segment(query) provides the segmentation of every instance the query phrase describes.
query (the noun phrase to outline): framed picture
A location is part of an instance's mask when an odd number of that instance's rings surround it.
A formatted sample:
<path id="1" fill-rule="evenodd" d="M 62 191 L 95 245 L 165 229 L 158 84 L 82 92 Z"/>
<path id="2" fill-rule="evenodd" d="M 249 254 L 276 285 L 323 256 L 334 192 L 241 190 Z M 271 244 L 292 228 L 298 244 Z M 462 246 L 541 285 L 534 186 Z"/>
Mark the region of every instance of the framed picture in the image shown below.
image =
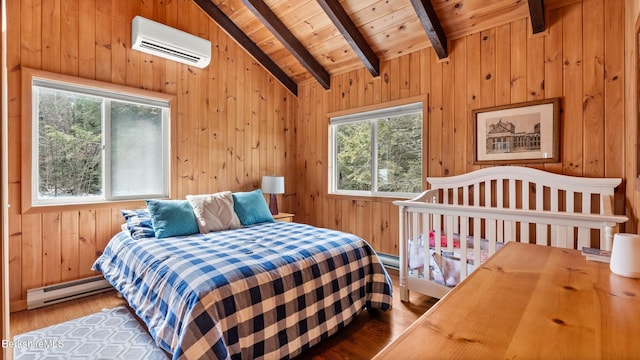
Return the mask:
<path id="1" fill-rule="evenodd" d="M 559 162 L 559 98 L 548 99 L 472 110 L 473 146 L 473 152 L 474 164 L 534 163 L 551 162 Z"/>

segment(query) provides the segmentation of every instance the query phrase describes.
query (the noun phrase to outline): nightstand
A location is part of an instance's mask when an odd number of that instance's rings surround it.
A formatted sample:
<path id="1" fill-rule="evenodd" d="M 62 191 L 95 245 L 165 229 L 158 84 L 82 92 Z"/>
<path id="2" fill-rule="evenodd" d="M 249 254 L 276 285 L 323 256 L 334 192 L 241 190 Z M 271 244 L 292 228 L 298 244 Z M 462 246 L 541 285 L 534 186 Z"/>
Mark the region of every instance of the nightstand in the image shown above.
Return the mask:
<path id="1" fill-rule="evenodd" d="M 274 215 L 273 216 L 274 220 L 282 222 L 293 222 L 293 220 L 294 214 L 279 212 L 278 214 Z"/>

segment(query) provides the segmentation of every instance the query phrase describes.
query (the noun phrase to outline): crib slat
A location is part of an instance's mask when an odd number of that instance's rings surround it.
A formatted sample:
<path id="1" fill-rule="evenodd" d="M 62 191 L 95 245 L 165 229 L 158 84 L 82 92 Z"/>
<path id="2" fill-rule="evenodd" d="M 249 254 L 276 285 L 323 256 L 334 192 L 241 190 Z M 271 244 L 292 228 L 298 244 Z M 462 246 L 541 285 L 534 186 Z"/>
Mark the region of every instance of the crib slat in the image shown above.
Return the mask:
<path id="1" fill-rule="evenodd" d="M 542 224 L 536 224 L 536 244 L 547 246 L 547 238 L 546 225 Z M 544 186 L 540 184 L 536 184 L 536 210 L 540 211 L 544 210 Z"/>
<path id="2" fill-rule="evenodd" d="M 421 233 L 420 232 L 419 225 L 425 215 L 421 213 L 415 212 L 417 213 L 410 212 L 407 218 L 408 224 L 407 245 L 408 245 L 405 251 L 410 252 L 411 250 L 411 245 L 415 246 L 419 246 L 419 242 Z M 410 268 L 411 262 L 407 261 L 404 267 L 408 270 Z M 412 244 L 409 243 L 408 240 L 412 240 Z"/>
<path id="3" fill-rule="evenodd" d="M 491 240 L 496 241 L 497 231 L 496 227 L 497 225 L 495 221 L 488 221 L 485 223 L 486 229 L 486 237 Z M 487 181 L 483 184 L 485 184 L 485 193 L 484 195 L 485 207 L 492 207 L 492 181 Z"/>
<path id="4" fill-rule="evenodd" d="M 508 182 L 509 193 L 508 208 L 511 209 L 516 209 L 516 181 L 513 179 L 509 179 Z M 507 241 L 516 241 L 516 221 L 510 221 L 505 223 L 505 237 Z"/>
<path id="5" fill-rule="evenodd" d="M 556 187 L 550 187 L 550 193 L 551 199 L 550 210 L 553 212 L 558 212 L 559 206 L 558 208 L 559 196 L 559 189 Z M 559 245 L 561 240 L 558 236 L 559 229 L 557 225 L 551 225 L 551 246 L 555 246 L 564 247 L 564 246 Z"/>
<path id="6" fill-rule="evenodd" d="M 409 291 L 406 284 L 408 272 L 408 260 L 406 255 L 407 253 L 407 246 L 409 237 L 406 237 L 410 234 L 405 234 L 405 229 L 410 229 L 409 219 L 408 218 L 406 208 L 400 205 L 399 210 L 400 227 L 399 230 L 399 250 L 401 255 L 399 257 L 399 278 L 400 296 L 402 301 L 409 301 Z"/>
<path id="7" fill-rule="evenodd" d="M 504 180 L 499 178 L 496 182 L 496 207 L 500 209 L 504 207 L 504 191 L 503 186 Z M 501 242 L 505 242 L 504 231 L 504 221 L 499 219 L 496 221 L 497 231 L 497 240 Z"/>
<path id="8" fill-rule="evenodd" d="M 600 230 L 601 234 L 600 241 L 600 247 L 601 249 L 610 250 L 612 249 L 612 245 L 614 228 L 610 226 L 602 226 Z"/>
<path id="9" fill-rule="evenodd" d="M 438 214 L 434 216 L 434 220 L 433 227 L 431 228 L 434 232 L 435 239 L 439 239 L 442 235 L 442 227 L 443 229 L 442 223 L 443 217 L 440 212 L 435 214 Z M 435 241 L 435 252 L 439 254 L 441 250 L 441 246 L 440 241 Z"/>
<path id="10" fill-rule="evenodd" d="M 522 181 L 522 209 L 530 210 L 529 195 L 530 197 L 529 188 L 529 181 Z M 521 234 L 520 241 L 528 243 L 530 242 L 529 235 L 529 222 L 521 222 L 520 232 Z"/>
<path id="11" fill-rule="evenodd" d="M 474 197 L 473 205 L 476 206 L 480 206 L 480 185 L 479 183 L 475 183 L 473 186 L 473 199 Z"/>
<path id="12" fill-rule="evenodd" d="M 482 229 L 483 218 L 477 215 L 476 214 L 473 218 L 473 230 L 472 234 L 475 236 L 479 238 L 483 238 Z"/>
<path id="13" fill-rule="evenodd" d="M 544 195 L 544 186 L 540 184 L 536 184 L 536 190 L 535 188 L 536 196 L 536 210 L 540 211 L 544 210 L 544 205 L 543 201 Z"/>
<path id="14" fill-rule="evenodd" d="M 461 204 L 459 202 L 459 187 L 458 189 L 457 187 L 452 189 L 453 200 L 453 204 L 457 205 Z M 458 218 L 456 217 L 454 217 L 453 222 L 453 227 L 457 229 L 458 227 Z"/>
<path id="15" fill-rule="evenodd" d="M 579 227 L 578 230 L 578 249 L 581 249 L 586 246 L 587 247 L 591 247 L 591 242 L 590 233 L 589 229 L 581 227 Z"/>
<path id="16" fill-rule="evenodd" d="M 467 277 L 468 268 L 467 253 L 467 244 L 466 240 L 468 235 L 468 226 L 469 218 L 465 217 L 461 217 L 460 220 L 460 282 Z M 453 240 L 450 240 L 449 243 L 453 243 Z"/>
<path id="17" fill-rule="evenodd" d="M 475 267 L 479 266 L 481 257 L 481 218 L 477 217 L 473 217 L 473 235 L 474 257 L 474 261 Z M 492 255 L 495 251 L 495 241 L 493 244 L 493 252 L 491 252 L 492 245 L 489 241 L 489 251 Z"/>
<path id="18" fill-rule="evenodd" d="M 487 181 L 483 184 L 485 184 L 485 188 L 484 199 L 485 203 L 484 206 L 487 207 L 492 207 L 492 201 L 491 203 L 492 193 L 492 183 L 491 181 Z"/>
<path id="19" fill-rule="evenodd" d="M 474 269 L 478 267 L 481 263 L 481 258 L 482 260 L 481 253 L 482 249 L 480 248 L 481 244 L 480 237 L 475 238 L 474 236 L 474 262 Z M 476 250 L 475 246 L 479 246 Z"/>
<path id="20" fill-rule="evenodd" d="M 497 200 L 496 208 L 504 208 L 504 197 L 503 180 L 499 179 L 496 184 L 496 202 Z"/>
<path id="21" fill-rule="evenodd" d="M 556 187 L 551 187 L 550 190 L 551 202 L 550 206 L 550 210 L 554 212 L 557 212 L 559 208 L 558 206 L 559 194 L 559 189 Z"/>
<path id="22" fill-rule="evenodd" d="M 430 276 L 430 266 L 429 268 L 430 260 L 429 244 L 428 241 L 430 232 L 433 228 L 433 224 L 435 215 L 430 213 L 426 214 L 422 214 L 421 221 L 422 227 L 419 234 L 422 236 L 423 256 L 423 265 L 424 263 L 423 272 L 423 276 L 426 277 Z"/>
<path id="23" fill-rule="evenodd" d="M 552 246 L 560 247 L 563 248 L 567 248 L 567 242 L 568 244 L 567 237 L 567 228 L 566 226 L 562 226 L 556 225 L 556 226 L 552 226 L 552 233 L 556 239 L 556 243 L 555 246 L 552 242 Z M 554 232 L 554 227 L 555 227 L 555 231 Z M 572 247 L 572 243 L 571 246 L 569 247 Z"/>
<path id="24" fill-rule="evenodd" d="M 587 228 L 578 227 L 578 237 L 577 241 L 578 245 L 578 249 L 582 249 L 582 247 L 590 247 L 590 230 Z"/>
<path id="25" fill-rule="evenodd" d="M 548 226 L 545 224 L 536 224 L 536 244 L 546 246 L 548 246 L 548 239 L 547 230 Z"/>
<path id="26" fill-rule="evenodd" d="M 452 252 L 453 250 L 453 234 L 455 233 L 454 228 L 454 222 L 458 222 L 458 216 L 455 216 L 449 215 L 445 217 L 445 234 L 447 237 L 447 250 L 445 251 Z M 438 243 L 438 241 L 435 242 Z"/>
<path id="27" fill-rule="evenodd" d="M 587 228 L 578 228 L 578 249 L 581 249 L 583 247 L 590 247 L 590 230 Z M 589 193 L 582 193 L 582 213 L 591 213 L 591 197 Z"/>
<path id="28" fill-rule="evenodd" d="M 509 188 L 509 208 L 514 209 L 516 206 L 516 201 L 517 197 L 516 190 L 516 180 L 514 179 L 510 179 L 508 180 Z"/>
<path id="29" fill-rule="evenodd" d="M 576 209 L 575 208 L 575 192 L 567 189 L 565 192 L 565 197 L 566 195 L 565 202 L 566 207 L 565 211 L 569 213 L 575 213 Z"/>
<path id="30" fill-rule="evenodd" d="M 575 192 L 566 189 L 565 196 L 566 196 L 565 201 L 566 208 L 565 211 L 569 213 L 575 213 Z M 575 227 L 571 226 L 567 226 L 567 248 L 574 248 L 575 239 L 574 238 Z M 578 249 L 582 249 L 579 246 Z"/>

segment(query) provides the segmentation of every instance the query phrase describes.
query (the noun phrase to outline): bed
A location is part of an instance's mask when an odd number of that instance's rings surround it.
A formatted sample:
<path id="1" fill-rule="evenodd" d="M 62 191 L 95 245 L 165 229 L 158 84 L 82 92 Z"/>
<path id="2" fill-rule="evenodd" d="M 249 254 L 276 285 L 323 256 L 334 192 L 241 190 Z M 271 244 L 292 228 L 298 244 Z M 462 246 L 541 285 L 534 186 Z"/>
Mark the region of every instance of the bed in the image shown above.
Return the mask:
<path id="1" fill-rule="evenodd" d="M 481 169 L 457 176 L 426 178 L 431 188 L 411 200 L 393 202 L 399 207 L 400 224 L 399 237 L 399 277 L 400 297 L 402 301 L 409 301 L 409 291 L 415 291 L 440 299 L 489 257 L 499 251 L 505 242 L 514 241 L 565 248 L 580 249 L 587 247 L 611 249 L 612 240 L 619 224 L 628 221 L 627 217 L 613 214 L 613 203 L 615 188 L 621 183 L 621 179 L 609 178 L 582 178 L 551 173 L 533 168 L 514 166 L 495 166 Z"/>
<path id="2" fill-rule="evenodd" d="M 389 277 L 374 251 L 363 239 L 348 233 L 289 222 L 264 222 L 227 230 L 181 236 L 133 238 L 127 229 L 115 235 L 94 265 L 128 302 L 139 318 L 146 323 L 150 333 L 160 347 L 177 359 L 209 358 L 216 359 L 292 358 L 346 326 L 363 310 L 390 310 L 392 303 L 392 286 Z"/>

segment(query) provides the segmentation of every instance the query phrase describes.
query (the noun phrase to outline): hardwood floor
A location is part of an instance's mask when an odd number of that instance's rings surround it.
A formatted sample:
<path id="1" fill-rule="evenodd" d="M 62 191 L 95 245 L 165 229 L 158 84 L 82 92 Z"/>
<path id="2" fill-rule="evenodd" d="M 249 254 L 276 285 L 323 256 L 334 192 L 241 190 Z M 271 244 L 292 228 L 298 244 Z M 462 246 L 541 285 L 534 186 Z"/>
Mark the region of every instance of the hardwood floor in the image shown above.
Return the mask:
<path id="1" fill-rule="evenodd" d="M 398 276 L 396 271 L 389 271 L 393 284 L 394 295 L 392 311 L 369 313 L 365 310 L 350 324 L 329 338 L 300 355 L 297 359 L 327 359 L 331 360 L 346 359 L 370 359 L 388 344 L 395 339 L 438 300 L 418 293 L 410 293 L 410 302 L 404 303 L 400 301 L 398 282 Z"/>
<path id="2" fill-rule="evenodd" d="M 418 293 L 412 293 L 408 303 L 400 302 L 397 271 L 389 271 L 394 287 L 394 298 L 393 309 L 388 312 L 378 312 L 370 313 L 364 310 L 352 323 L 335 334 L 302 354 L 298 359 L 370 359 L 385 346 L 400 335 L 405 329 L 438 300 Z M 125 300 L 117 296 L 116 292 L 105 293 L 49 306 L 43 308 L 12 313 L 10 317 L 10 328 L 12 336 L 76 318 L 100 311 L 105 308 L 111 308 L 126 304 Z"/>
<path id="3" fill-rule="evenodd" d="M 127 305 L 127 301 L 118 296 L 117 292 L 113 291 L 107 292 L 83 298 L 60 303 L 41 308 L 16 312 L 10 314 L 10 326 L 11 336 L 13 336 L 52 325 L 81 317 L 90 314 L 99 312 L 104 309 L 114 308 L 121 305 Z"/>

